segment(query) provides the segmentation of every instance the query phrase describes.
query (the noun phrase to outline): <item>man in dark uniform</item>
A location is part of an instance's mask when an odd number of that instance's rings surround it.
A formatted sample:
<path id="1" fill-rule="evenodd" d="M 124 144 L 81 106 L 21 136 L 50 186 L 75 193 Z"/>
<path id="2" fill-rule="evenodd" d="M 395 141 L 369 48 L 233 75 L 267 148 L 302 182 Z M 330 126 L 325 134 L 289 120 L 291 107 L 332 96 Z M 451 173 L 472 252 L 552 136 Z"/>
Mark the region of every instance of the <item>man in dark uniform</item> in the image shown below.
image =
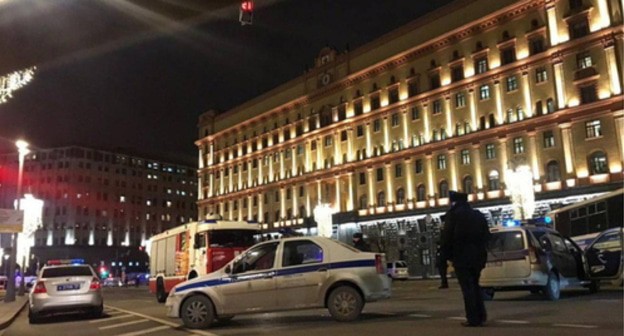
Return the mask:
<path id="1" fill-rule="evenodd" d="M 359 232 L 357 232 L 353 234 L 353 240 L 354 248 L 364 252 L 371 252 L 370 246 L 365 242 L 363 238 L 363 234 Z"/>
<path id="2" fill-rule="evenodd" d="M 480 212 L 471 208 L 467 201 L 467 194 L 450 191 L 451 207 L 446 215 L 445 227 L 442 239 L 442 251 L 448 259 L 452 261 L 463 295 L 467 321 L 461 324 L 468 327 L 482 326 L 488 320 L 479 283 L 480 274 L 485 265 L 487 257 L 487 244 L 490 234 L 486 219 Z"/>

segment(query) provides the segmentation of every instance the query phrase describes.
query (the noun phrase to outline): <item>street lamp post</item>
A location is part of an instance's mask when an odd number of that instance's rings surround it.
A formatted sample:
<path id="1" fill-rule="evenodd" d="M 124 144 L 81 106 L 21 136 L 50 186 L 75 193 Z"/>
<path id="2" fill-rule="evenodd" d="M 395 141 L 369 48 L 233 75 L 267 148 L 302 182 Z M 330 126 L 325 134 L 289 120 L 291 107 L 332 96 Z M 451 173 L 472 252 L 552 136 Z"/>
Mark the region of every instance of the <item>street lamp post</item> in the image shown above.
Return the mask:
<path id="1" fill-rule="evenodd" d="M 12 247 L 9 259 L 9 273 L 7 277 L 7 288 L 5 298 L 5 302 L 11 302 L 15 301 L 15 275 L 17 247 L 17 234 L 12 234 Z M 23 173 L 24 159 L 28 152 L 28 142 L 21 140 L 15 141 L 18 149 L 19 163 L 17 187 L 17 209 L 20 210 L 20 204 L 22 196 L 22 187 Z M 22 279 L 20 289 L 20 295 L 24 295 L 25 287 L 23 273 L 24 265 L 22 265 Z"/>

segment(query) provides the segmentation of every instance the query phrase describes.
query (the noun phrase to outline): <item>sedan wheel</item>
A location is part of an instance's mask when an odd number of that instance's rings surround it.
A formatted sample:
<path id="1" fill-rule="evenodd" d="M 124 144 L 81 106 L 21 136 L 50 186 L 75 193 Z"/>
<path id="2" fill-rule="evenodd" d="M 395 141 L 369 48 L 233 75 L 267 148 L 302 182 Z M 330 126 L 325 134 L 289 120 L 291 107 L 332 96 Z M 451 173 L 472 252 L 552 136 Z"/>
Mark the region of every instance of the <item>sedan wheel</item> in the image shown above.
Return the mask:
<path id="1" fill-rule="evenodd" d="M 180 314 L 184 324 L 186 327 L 194 329 L 202 329 L 207 328 L 214 322 L 214 309 L 210 299 L 202 295 L 195 295 L 185 300 L 181 308 Z"/>
<path id="2" fill-rule="evenodd" d="M 358 318 L 363 308 L 364 304 L 362 296 L 354 288 L 347 286 L 342 286 L 333 290 L 330 295 L 328 301 L 328 310 L 334 319 L 341 322 L 352 321 Z"/>

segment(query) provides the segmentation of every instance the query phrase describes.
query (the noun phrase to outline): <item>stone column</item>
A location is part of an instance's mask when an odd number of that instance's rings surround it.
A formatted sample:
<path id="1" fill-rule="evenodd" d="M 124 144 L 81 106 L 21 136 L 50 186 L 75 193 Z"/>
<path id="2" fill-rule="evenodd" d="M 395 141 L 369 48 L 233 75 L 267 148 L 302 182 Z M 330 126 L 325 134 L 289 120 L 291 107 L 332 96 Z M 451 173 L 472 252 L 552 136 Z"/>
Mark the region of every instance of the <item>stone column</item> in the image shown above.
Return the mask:
<path id="1" fill-rule="evenodd" d="M 574 162 L 575 162 L 575 154 L 573 146 L 573 141 L 571 131 L 571 123 L 565 123 L 558 126 L 561 128 L 561 134 L 564 152 L 566 172 L 566 179 L 574 178 L 576 174 Z"/>

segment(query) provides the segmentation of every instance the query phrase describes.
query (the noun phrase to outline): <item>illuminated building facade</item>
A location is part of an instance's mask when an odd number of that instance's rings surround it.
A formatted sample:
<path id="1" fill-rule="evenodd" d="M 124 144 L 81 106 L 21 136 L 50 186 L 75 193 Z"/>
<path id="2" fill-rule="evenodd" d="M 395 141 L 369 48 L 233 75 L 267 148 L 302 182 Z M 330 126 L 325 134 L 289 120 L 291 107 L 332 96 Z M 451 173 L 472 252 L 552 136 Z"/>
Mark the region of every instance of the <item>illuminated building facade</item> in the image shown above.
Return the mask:
<path id="1" fill-rule="evenodd" d="M 484 0 L 470 1 L 458 0 L 353 51 L 341 53 L 325 47 L 316 59 L 315 67 L 296 79 L 224 113 L 206 112 L 199 119 L 199 217 L 215 212 L 228 219 L 258 220 L 269 233 L 284 227 L 305 228 L 317 205 L 328 204 L 334 214 L 334 224 L 369 222 L 384 219 L 398 219 L 443 212 L 449 207 L 448 190 L 465 191 L 477 208 L 510 203 L 505 191 L 510 171 L 525 165 L 532 171 L 537 200 L 546 200 L 614 189 L 622 184 L 624 121 L 622 86 L 622 0 Z"/>
<path id="2" fill-rule="evenodd" d="M 75 146 L 33 150 L 25 158 L 23 186 L 24 192 L 44 201 L 42 222 L 35 234 L 35 248 L 48 247 L 93 247 L 102 251 L 101 247 L 138 246 L 144 245 L 146 239 L 169 228 L 194 220 L 197 215 L 196 208 L 197 176 L 195 167 L 123 153 Z M 0 155 L 0 208 L 13 208 L 16 190 L 17 154 Z M 68 255 L 60 257 L 85 257 L 80 255 Z"/>

